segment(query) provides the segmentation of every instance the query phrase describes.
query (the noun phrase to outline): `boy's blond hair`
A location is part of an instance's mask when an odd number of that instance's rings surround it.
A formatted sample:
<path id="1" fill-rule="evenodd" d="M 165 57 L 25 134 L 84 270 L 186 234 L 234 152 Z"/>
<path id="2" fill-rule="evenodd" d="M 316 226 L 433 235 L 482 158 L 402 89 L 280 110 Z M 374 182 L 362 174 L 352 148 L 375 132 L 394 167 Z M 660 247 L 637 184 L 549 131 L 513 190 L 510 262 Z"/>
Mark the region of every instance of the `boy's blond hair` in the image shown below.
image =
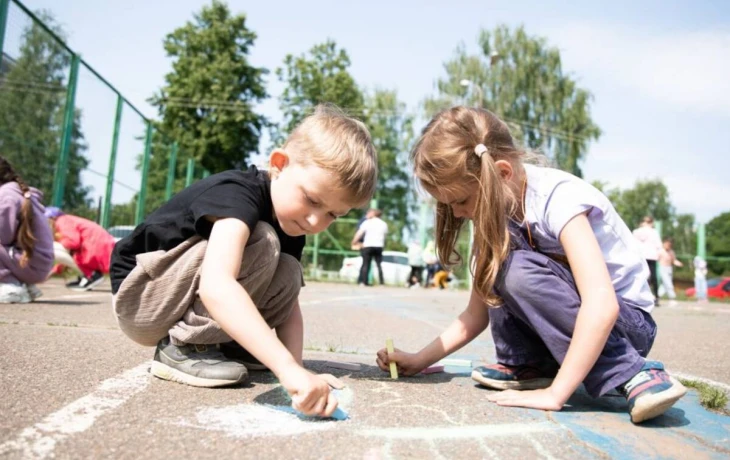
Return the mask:
<path id="1" fill-rule="evenodd" d="M 375 192 L 377 181 L 377 155 L 368 130 L 364 123 L 348 116 L 333 104 L 320 104 L 315 108 L 314 113 L 306 117 L 291 133 L 282 147 L 294 160 L 303 165 L 313 164 L 332 173 L 340 188 L 347 193 L 348 201 L 355 207 L 361 207 L 371 199 Z"/>

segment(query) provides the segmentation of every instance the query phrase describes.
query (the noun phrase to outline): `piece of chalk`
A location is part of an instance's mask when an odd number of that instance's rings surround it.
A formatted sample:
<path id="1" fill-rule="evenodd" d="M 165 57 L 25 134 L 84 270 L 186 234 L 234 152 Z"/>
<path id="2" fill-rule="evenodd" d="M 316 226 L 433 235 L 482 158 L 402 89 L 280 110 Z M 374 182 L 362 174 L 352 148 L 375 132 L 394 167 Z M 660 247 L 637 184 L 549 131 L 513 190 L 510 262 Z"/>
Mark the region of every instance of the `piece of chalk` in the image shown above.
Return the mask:
<path id="1" fill-rule="evenodd" d="M 319 420 L 328 420 L 343 421 L 348 419 L 349 415 L 342 409 L 338 407 L 333 413 L 330 417 L 314 416 L 309 416 L 304 414 L 289 406 L 281 406 L 267 405 L 273 409 L 295 415 L 302 420 L 316 421 Z"/>
<path id="2" fill-rule="evenodd" d="M 472 367 L 472 362 L 471 360 L 459 359 L 453 359 L 447 358 L 440 361 L 439 360 L 439 364 L 446 366 L 465 367 Z"/>
<path id="3" fill-rule="evenodd" d="M 390 361 L 389 365 L 391 377 L 393 379 L 398 379 L 398 374 L 396 362 Z M 386 349 L 389 354 L 394 352 L 394 347 L 393 340 L 391 339 L 386 339 Z"/>
<path id="4" fill-rule="evenodd" d="M 329 367 L 334 368 L 355 371 L 361 370 L 361 365 L 356 363 L 351 363 L 332 361 L 328 361 L 324 364 Z"/>
<path id="5" fill-rule="evenodd" d="M 439 373 L 444 371 L 444 366 L 442 365 L 436 364 L 430 366 L 426 368 L 421 371 L 422 374 L 426 374 Z"/>

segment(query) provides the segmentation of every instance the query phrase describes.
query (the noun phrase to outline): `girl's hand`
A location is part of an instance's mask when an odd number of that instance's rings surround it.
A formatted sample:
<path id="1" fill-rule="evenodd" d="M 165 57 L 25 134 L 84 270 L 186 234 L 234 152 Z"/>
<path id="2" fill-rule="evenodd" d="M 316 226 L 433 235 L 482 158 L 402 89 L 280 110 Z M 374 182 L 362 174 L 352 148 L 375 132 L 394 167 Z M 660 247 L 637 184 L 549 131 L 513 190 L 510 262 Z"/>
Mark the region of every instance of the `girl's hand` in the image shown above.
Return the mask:
<path id="1" fill-rule="evenodd" d="M 330 374 L 315 375 L 301 367 L 296 366 L 282 375 L 280 379 L 281 383 L 291 396 L 292 400 L 292 407 L 306 415 L 312 415 L 328 417 L 332 415 L 337 407 L 338 403 L 336 397 L 330 392 L 330 387 L 338 389 L 343 388 L 344 384 L 336 378 Z"/>
<path id="2" fill-rule="evenodd" d="M 392 361 L 396 363 L 399 374 L 410 376 L 418 373 L 426 367 L 420 360 L 418 354 L 408 353 L 397 349 L 389 355 L 386 349 L 382 349 L 377 352 L 377 357 L 376 362 L 382 371 L 389 371 L 389 363 Z"/>
<path id="3" fill-rule="evenodd" d="M 551 411 L 557 411 L 561 410 L 564 404 L 551 390 L 551 388 L 546 389 L 530 390 L 524 390 L 520 391 L 514 390 L 505 390 L 488 396 L 488 400 L 502 406 L 512 406 L 530 408 Z"/>

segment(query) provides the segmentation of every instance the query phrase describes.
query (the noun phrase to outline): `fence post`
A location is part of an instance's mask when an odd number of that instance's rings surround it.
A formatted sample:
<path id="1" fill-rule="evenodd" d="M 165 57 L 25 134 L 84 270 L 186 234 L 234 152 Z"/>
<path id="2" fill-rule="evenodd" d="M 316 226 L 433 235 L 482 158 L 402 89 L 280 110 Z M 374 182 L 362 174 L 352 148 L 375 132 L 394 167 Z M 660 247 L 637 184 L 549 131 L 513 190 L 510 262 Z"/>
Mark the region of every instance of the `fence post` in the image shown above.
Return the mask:
<path id="1" fill-rule="evenodd" d="M 60 148 L 59 158 L 57 163 L 54 177 L 53 198 L 53 205 L 59 207 L 63 207 L 63 198 L 65 190 L 66 175 L 74 125 L 75 113 L 75 100 L 80 58 L 78 54 L 73 54 L 72 58 L 66 97 L 64 113 L 64 122 Z"/>
<path id="2" fill-rule="evenodd" d="M 166 188 L 165 197 L 166 201 L 170 199 L 172 195 L 174 181 L 176 169 L 176 163 L 178 150 L 178 146 L 177 142 L 173 142 L 170 153 L 168 167 L 168 172 Z"/>
<path id="3" fill-rule="evenodd" d="M 705 224 L 699 223 L 697 226 L 697 255 L 704 260 L 706 260 L 706 237 Z"/>
<path id="4" fill-rule="evenodd" d="M 143 221 L 145 212 L 145 206 L 147 187 L 147 178 L 149 171 L 149 165 L 150 161 L 153 132 L 152 124 L 148 120 L 147 125 L 145 141 L 145 148 L 142 165 L 142 175 L 139 195 L 138 196 L 136 217 L 135 221 L 135 225 L 139 225 Z"/>
<path id="5" fill-rule="evenodd" d="M 194 177 L 195 162 L 193 158 L 189 158 L 187 164 L 186 186 L 187 187 L 191 185 Z"/>
<path id="6" fill-rule="evenodd" d="M 118 93 L 112 142 L 112 146 L 110 155 L 109 166 L 107 176 L 106 191 L 102 208 L 101 223 L 101 227 L 108 228 L 110 223 L 111 205 L 111 199 L 112 195 L 118 146 L 120 128 L 124 102 L 122 96 Z"/>
<path id="7" fill-rule="evenodd" d="M 9 0 L 0 0 L 0 60 L 2 56 L 4 48 L 4 40 L 5 36 L 8 17 L 9 7 Z"/>
<path id="8" fill-rule="evenodd" d="M 205 169 L 203 171 L 202 178 L 206 178 L 210 176 L 211 174 L 209 170 Z"/>

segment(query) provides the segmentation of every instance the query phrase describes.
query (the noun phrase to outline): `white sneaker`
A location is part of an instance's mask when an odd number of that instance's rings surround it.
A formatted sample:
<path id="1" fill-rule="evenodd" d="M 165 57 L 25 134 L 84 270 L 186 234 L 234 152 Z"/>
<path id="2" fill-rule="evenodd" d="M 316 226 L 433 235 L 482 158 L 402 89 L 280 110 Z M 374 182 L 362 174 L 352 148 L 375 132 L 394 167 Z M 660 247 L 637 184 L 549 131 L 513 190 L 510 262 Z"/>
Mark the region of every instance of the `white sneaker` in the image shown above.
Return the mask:
<path id="1" fill-rule="evenodd" d="M 32 301 L 34 301 L 41 297 L 43 294 L 42 290 L 41 290 L 34 284 L 29 284 L 26 286 L 29 294 Z"/>
<path id="2" fill-rule="evenodd" d="M 0 283 L 0 303 L 8 304 L 9 303 L 29 303 L 32 299 L 27 289 L 24 285 L 20 285 L 7 283 Z"/>

